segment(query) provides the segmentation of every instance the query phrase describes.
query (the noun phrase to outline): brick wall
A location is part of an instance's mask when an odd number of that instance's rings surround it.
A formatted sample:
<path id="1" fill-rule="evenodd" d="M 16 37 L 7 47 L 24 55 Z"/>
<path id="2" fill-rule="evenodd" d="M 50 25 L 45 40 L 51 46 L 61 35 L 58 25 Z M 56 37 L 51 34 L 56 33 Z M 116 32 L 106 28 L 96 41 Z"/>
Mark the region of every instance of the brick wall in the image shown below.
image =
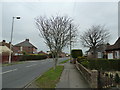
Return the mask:
<path id="1" fill-rule="evenodd" d="M 7 63 L 9 60 L 9 55 L 2 55 L 2 59 L 1 57 L 2 61 L 1 59 L 0 62 L 1 64 L 1 60 L 2 62 L 3 63 Z M 19 61 L 21 57 L 22 56 L 12 56 L 12 61 Z"/>
<path id="2" fill-rule="evenodd" d="M 21 52 L 20 47 L 16 46 L 13 48 L 14 53 L 22 53 L 24 51 L 31 54 L 36 50 L 34 47 L 22 47 L 22 51 Z"/>

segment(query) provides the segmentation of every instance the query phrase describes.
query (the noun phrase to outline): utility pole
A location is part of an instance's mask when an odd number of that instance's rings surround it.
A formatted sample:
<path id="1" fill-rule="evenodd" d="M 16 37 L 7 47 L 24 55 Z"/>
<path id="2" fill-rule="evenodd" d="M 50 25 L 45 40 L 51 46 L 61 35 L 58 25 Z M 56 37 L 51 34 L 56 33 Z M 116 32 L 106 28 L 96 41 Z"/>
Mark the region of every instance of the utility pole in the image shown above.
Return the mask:
<path id="1" fill-rule="evenodd" d="M 71 23 L 70 25 L 70 61 L 71 59 Z"/>

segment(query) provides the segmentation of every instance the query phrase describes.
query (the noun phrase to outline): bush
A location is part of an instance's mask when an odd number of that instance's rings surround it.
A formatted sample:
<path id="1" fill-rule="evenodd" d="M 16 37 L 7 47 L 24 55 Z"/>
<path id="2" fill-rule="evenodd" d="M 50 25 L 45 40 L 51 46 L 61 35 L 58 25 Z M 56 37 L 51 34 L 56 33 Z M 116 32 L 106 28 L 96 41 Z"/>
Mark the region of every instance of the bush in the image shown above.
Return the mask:
<path id="1" fill-rule="evenodd" d="M 80 49 L 73 49 L 71 52 L 71 54 L 72 58 L 76 58 L 80 56 L 80 57 L 83 56 L 82 50 Z"/>
<path id="2" fill-rule="evenodd" d="M 87 60 L 87 58 L 83 56 L 82 57 L 78 57 L 77 60 L 80 64 L 81 62 Z"/>
<path id="3" fill-rule="evenodd" d="M 80 63 L 87 68 L 89 68 L 89 63 L 87 60 L 82 62 Z"/>
<path id="4" fill-rule="evenodd" d="M 37 60 L 46 59 L 47 57 L 47 55 L 38 55 L 40 54 L 36 55 L 37 54 L 33 55 L 35 54 L 31 55 L 33 54 L 29 55 L 23 55 L 20 60 L 22 61 L 29 60 Z"/>
<path id="5" fill-rule="evenodd" d="M 84 64 L 81 62 L 88 61 L 89 62 L 89 66 L 88 64 L 89 68 L 90 69 L 103 70 L 108 70 L 106 71 L 115 70 L 120 71 L 120 60 L 113 60 L 99 59 L 84 59 L 78 58 L 78 62 L 82 64 Z M 87 67 L 87 68 L 88 68 L 88 67 Z"/>

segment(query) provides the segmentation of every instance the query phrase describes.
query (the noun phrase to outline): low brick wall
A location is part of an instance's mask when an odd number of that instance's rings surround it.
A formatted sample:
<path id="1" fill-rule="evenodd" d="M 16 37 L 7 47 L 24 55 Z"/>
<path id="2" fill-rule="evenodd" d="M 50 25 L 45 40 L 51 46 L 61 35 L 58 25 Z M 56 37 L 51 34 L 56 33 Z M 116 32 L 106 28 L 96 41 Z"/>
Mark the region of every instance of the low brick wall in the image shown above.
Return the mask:
<path id="1" fill-rule="evenodd" d="M 97 88 L 98 86 L 98 71 L 96 70 L 89 70 L 82 65 L 76 61 L 76 68 L 78 69 L 85 79 L 89 84 L 91 87 L 92 88 Z"/>
<path id="2" fill-rule="evenodd" d="M 0 63 L 7 63 L 9 60 L 9 55 L 2 55 L 2 59 L 1 57 L 2 60 L 0 60 Z M 22 56 L 12 56 L 12 62 L 19 61 L 21 57 Z"/>

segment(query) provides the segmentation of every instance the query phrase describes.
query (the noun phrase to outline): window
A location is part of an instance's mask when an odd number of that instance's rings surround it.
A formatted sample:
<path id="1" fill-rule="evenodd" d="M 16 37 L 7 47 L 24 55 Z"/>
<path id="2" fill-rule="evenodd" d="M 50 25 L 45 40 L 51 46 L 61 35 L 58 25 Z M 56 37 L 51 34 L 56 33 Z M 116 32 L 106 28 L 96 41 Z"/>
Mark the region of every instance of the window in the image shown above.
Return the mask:
<path id="1" fill-rule="evenodd" d="M 118 59 L 119 59 L 119 51 L 115 51 L 115 58 Z"/>
<path id="2" fill-rule="evenodd" d="M 21 45 L 20 50 L 21 51 L 23 51 L 23 47 Z"/>

